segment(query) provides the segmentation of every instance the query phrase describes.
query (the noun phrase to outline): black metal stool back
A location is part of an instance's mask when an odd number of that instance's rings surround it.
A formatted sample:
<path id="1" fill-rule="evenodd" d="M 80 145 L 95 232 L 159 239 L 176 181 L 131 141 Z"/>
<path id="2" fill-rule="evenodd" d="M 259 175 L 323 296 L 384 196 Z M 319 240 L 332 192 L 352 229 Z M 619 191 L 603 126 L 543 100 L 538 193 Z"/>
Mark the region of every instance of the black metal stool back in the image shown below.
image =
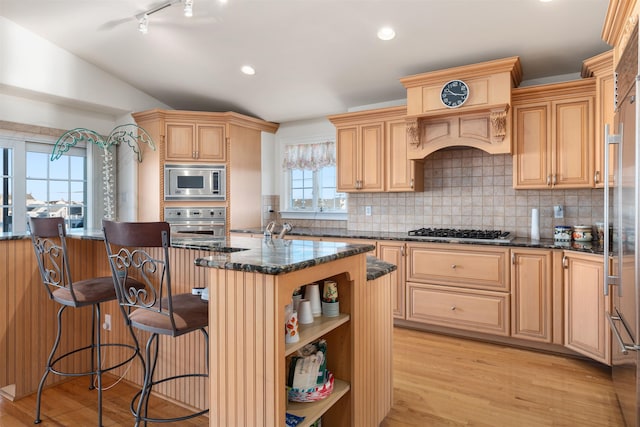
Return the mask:
<path id="1" fill-rule="evenodd" d="M 28 225 L 43 285 L 50 298 L 61 305 L 57 315 L 57 335 L 46 364 L 45 371 L 38 387 L 35 424 L 41 423 L 40 414 L 42 391 L 49 373 L 64 376 L 91 376 L 89 389 L 97 388 L 98 400 L 98 426 L 102 426 L 102 374 L 126 364 L 139 354 L 137 339 L 130 328 L 133 345 L 116 343 L 101 344 L 101 303 L 117 300 L 112 277 L 91 278 L 73 282 L 71 275 L 70 260 L 68 255 L 64 219 L 59 216 L 49 218 L 30 218 Z M 62 315 L 67 307 L 78 308 L 92 305 L 92 325 L 91 344 L 56 356 L 62 335 Z M 62 360 L 86 350 L 91 352 L 91 366 L 88 372 L 67 372 L 59 369 Z M 108 367 L 102 367 L 102 348 L 110 346 L 125 347 L 131 349 L 131 355 L 124 360 Z M 94 379 L 98 380 L 94 387 Z"/>
<path id="2" fill-rule="evenodd" d="M 208 362 L 208 304 L 197 296 L 190 293 L 173 293 L 169 254 L 170 226 L 165 222 L 118 222 L 103 220 L 103 226 L 106 248 L 119 301 L 126 322 L 136 328 L 150 333 L 146 348 L 146 368 L 144 382 L 142 389 L 131 402 L 131 409 L 136 419 L 136 426 L 142 421 L 157 422 L 180 421 L 207 413 L 207 409 L 171 419 L 150 417 L 148 413 L 149 399 L 153 385 L 185 377 L 208 377 L 208 373 L 197 373 L 180 375 L 153 380 L 159 350 L 158 335 L 175 337 L 200 330 L 205 340 L 206 359 Z M 141 288 L 127 286 L 127 279 L 133 277 L 145 286 Z"/>

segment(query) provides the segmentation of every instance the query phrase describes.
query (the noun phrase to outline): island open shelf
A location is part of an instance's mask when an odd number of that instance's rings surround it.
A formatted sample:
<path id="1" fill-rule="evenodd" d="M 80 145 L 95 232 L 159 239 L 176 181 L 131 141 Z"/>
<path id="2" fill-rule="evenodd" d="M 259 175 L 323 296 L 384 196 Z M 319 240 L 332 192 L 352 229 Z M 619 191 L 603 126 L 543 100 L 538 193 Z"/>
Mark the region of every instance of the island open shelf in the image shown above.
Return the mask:
<path id="1" fill-rule="evenodd" d="M 341 312 L 340 315 L 336 317 L 328 317 L 322 316 L 314 318 L 314 322 L 310 324 L 299 324 L 299 330 L 300 342 L 286 344 L 285 349 L 285 356 L 289 356 L 306 345 L 320 338 L 334 329 L 350 320 L 350 315 Z"/>
<path id="2" fill-rule="evenodd" d="M 297 416 L 302 416 L 306 418 L 296 427 L 308 427 L 324 414 L 341 398 L 350 390 L 349 384 L 344 381 L 335 378 L 334 385 L 334 389 L 330 396 L 325 399 L 315 402 L 289 402 L 286 411 Z"/>

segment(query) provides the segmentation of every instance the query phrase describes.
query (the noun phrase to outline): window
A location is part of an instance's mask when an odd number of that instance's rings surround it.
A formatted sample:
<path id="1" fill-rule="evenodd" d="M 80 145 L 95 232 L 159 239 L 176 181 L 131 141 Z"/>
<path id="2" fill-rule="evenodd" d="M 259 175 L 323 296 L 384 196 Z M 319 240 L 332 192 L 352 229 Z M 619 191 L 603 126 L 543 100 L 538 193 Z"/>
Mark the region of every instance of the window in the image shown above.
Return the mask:
<path id="1" fill-rule="evenodd" d="M 346 194 L 338 192 L 336 184 L 335 143 L 331 142 L 290 145 L 285 146 L 283 166 L 286 173 L 285 210 L 283 217 L 288 217 L 287 214 L 318 213 L 327 214 L 331 213 L 346 214 Z"/>
<path id="2" fill-rule="evenodd" d="M 288 205 L 291 210 L 302 211 L 325 212 L 346 212 L 346 194 L 337 192 L 336 187 L 336 167 L 335 166 L 327 166 L 315 171 L 303 169 L 291 169 L 289 174 L 290 180 L 290 197 Z"/>
<path id="3" fill-rule="evenodd" d="M 89 150 L 84 143 L 70 149 L 59 159 L 51 161 L 50 157 L 56 139 L 48 136 L 16 133 L 6 135 L 0 128 L 0 232 L 25 233 L 27 218 L 31 216 L 54 216 L 59 215 L 65 218 L 69 228 L 83 228 L 87 225 L 87 185 L 93 185 L 88 172 L 87 158 Z"/>
<path id="4" fill-rule="evenodd" d="M 40 144 L 28 144 L 26 155 L 26 207 L 28 216 L 35 217 L 47 217 L 60 216 L 65 218 L 68 228 L 84 228 L 86 207 L 86 158 L 82 149 L 71 150 L 66 154 L 53 161 L 50 160 L 51 146 Z"/>
<path id="5" fill-rule="evenodd" d="M 13 189 L 12 180 L 13 173 L 12 168 L 12 151 L 10 148 L 0 147 L 0 232 L 11 232 L 12 228 L 13 210 L 12 206 L 13 200 L 12 193 Z"/>

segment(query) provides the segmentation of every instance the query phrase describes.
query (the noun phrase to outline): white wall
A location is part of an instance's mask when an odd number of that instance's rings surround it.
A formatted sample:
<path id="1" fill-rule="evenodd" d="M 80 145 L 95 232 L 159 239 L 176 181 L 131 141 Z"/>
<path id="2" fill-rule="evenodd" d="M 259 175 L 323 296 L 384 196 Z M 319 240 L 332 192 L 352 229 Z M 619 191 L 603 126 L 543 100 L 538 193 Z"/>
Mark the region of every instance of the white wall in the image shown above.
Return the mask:
<path id="1" fill-rule="evenodd" d="M 0 120 L 18 123 L 66 130 L 78 127 L 87 128 L 102 134 L 108 134 L 115 126 L 134 122 L 130 113 L 155 108 L 171 109 L 167 105 L 44 39 L 0 16 Z M 133 153 L 128 146 L 118 148 L 117 188 L 118 219 L 129 220 L 135 219 L 136 205 L 136 164 Z M 96 155 L 94 161 L 89 167 L 91 181 L 89 195 L 95 199 L 87 201 L 95 207 L 94 226 L 99 224 L 102 211 L 101 154 L 95 149 Z"/>

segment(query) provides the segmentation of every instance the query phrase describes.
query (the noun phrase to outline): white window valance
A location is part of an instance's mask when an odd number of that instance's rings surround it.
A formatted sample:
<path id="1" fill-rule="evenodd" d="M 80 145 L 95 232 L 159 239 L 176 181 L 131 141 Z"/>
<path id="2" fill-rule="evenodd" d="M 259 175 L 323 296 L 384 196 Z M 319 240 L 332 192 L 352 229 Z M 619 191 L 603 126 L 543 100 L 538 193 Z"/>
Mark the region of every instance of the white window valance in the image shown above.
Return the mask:
<path id="1" fill-rule="evenodd" d="M 284 150 L 283 169 L 286 170 L 298 169 L 311 170 L 315 171 L 327 166 L 333 166 L 336 164 L 335 151 L 335 142 L 327 141 L 327 142 L 308 144 L 286 145 Z"/>

